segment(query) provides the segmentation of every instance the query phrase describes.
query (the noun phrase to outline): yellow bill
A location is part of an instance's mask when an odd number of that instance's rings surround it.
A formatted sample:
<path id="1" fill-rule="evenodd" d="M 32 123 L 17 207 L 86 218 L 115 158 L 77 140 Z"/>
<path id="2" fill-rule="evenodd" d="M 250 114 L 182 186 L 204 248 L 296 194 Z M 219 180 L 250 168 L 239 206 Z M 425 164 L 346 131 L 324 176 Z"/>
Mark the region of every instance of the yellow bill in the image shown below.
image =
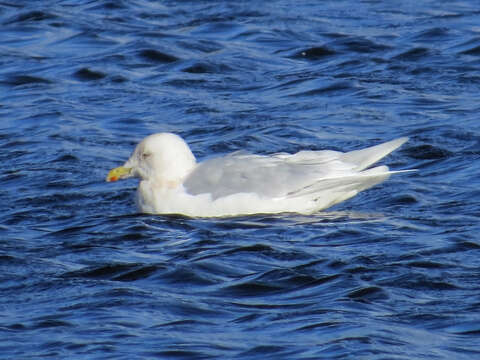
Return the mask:
<path id="1" fill-rule="evenodd" d="M 119 180 L 124 178 L 129 177 L 130 174 L 132 169 L 131 168 L 127 168 L 123 166 L 120 166 L 109 171 L 108 176 L 107 174 L 106 180 L 107 182 L 111 182 Z"/>

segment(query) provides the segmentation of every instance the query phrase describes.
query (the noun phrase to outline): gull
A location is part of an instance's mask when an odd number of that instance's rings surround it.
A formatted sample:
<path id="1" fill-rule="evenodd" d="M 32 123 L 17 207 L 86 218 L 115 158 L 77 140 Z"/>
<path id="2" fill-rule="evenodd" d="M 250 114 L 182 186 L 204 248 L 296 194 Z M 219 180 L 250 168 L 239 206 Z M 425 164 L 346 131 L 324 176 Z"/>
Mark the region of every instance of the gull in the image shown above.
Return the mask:
<path id="1" fill-rule="evenodd" d="M 314 151 L 304 150 L 294 154 L 280 153 L 269 155 L 257 155 L 240 151 L 198 162 L 186 142 L 178 135 L 171 133 L 157 133 L 148 136 L 140 142 L 124 165 L 110 170 L 105 181 L 110 182 L 133 177 L 140 179 L 136 195 L 136 204 L 140 212 L 152 214 L 178 214 L 194 217 L 220 217 L 259 214 L 292 213 L 311 214 L 323 210 L 348 199 L 369 188 L 384 181 L 392 174 L 410 170 L 390 171 L 386 165 L 370 167 L 406 142 L 409 138 L 403 137 L 364 149 L 347 152 L 328 150 Z"/>

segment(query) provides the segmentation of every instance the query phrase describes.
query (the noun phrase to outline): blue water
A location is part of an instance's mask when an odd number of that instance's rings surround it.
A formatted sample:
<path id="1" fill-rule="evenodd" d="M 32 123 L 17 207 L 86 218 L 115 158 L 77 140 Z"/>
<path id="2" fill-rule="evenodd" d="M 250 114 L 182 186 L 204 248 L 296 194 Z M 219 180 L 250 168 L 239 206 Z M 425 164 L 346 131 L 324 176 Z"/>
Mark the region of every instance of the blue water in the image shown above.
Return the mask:
<path id="1" fill-rule="evenodd" d="M 300 1 L 238 1 L 8 1 L 0 2 L 0 270 L 0 359 L 472 359 L 480 357 L 480 121 L 480 12 L 477 1 Z M 186 139 L 199 159 L 242 149 L 263 154 L 304 149 L 354 150 L 405 135 L 411 140 L 383 162 L 395 169 L 416 168 L 419 172 L 395 175 L 384 183 L 322 213 L 311 216 L 291 215 L 257 216 L 210 220 L 137 214 L 133 201 L 136 180 L 105 184 L 106 171 L 126 160 L 136 143 L 146 135 L 163 130 L 177 133 Z"/>

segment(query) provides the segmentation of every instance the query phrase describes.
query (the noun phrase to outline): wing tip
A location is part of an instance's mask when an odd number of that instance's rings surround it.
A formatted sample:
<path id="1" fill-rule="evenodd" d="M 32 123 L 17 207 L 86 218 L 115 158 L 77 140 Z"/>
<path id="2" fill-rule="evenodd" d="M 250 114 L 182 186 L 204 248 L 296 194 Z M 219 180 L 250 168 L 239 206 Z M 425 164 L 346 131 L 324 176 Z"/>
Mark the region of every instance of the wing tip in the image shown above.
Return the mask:
<path id="1" fill-rule="evenodd" d="M 398 141 L 399 145 L 397 146 L 400 146 L 404 144 L 405 143 L 411 139 L 407 136 L 403 136 L 405 137 L 401 137 L 394 140 L 392 141 Z"/>

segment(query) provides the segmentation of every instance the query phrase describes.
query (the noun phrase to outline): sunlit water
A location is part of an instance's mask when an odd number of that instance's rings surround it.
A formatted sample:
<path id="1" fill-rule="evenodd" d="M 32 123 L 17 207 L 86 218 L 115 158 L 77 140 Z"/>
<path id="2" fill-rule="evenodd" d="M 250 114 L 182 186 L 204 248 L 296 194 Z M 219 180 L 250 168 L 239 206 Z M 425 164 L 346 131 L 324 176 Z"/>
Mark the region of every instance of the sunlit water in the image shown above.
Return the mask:
<path id="1" fill-rule="evenodd" d="M 469 359 L 480 357 L 480 238 L 480 165 L 480 14 L 477 1 L 345 1 L 293 2 L 151 1 L 6 1 L 0 3 L 0 204 L 0 359 L 131 359 L 135 358 L 186 359 Z M 124 161 L 140 138 L 158 131 L 176 132 L 186 139 L 199 159 L 242 149 L 258 153 L 322 149 L 353 150 L 401 136 L 410 136 L 410 141 L 384 161 L 394 169 L 417 168 L 419 172 L 392 176 L 389 181 L 327 211 L 313 216 L 281 215 L 208 220 L 137 214 L 133 200 L 136 180 L 105 184 L 106 171 Z"/>

